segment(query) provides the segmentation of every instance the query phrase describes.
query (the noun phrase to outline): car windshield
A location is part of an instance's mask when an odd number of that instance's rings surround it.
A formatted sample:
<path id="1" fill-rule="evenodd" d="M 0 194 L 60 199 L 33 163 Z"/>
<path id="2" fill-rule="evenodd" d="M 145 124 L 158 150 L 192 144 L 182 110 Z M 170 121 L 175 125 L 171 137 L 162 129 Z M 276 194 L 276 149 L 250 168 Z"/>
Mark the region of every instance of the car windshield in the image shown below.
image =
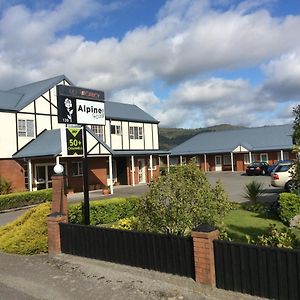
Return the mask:
<path id="1" fill-rule="evenodd" d="M 289 170 L 291 166 L 292 165 L 280 165 L 276 168 L 275 172 L 285 172 Z"/>

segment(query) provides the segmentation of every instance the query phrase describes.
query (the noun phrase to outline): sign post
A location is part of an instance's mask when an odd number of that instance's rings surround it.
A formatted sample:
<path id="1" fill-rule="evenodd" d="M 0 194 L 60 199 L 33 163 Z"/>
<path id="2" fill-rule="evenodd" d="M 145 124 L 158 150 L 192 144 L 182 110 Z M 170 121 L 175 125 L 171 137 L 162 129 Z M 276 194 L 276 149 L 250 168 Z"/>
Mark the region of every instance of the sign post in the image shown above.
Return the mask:
<path id="1" fill-rule="evenodd" d="M 83 169 L 83 181 L 84 199 L 83 203 L 84 221 L 86 225 L 90 225 L 89 197 L 88 158 L 86 128 L 86 124 L 95 125 L 105 125 L 104 91 L 100 91 L 64 85 L 58 85 L 57 88 L 58 110 L 58 122 L 61 123 L 83 125 L 83 129 L 72 127 L 66 128 L 66 134 L 62 135 L 62 144 L 67 146 L 65 155 L 82 155 Z"/>

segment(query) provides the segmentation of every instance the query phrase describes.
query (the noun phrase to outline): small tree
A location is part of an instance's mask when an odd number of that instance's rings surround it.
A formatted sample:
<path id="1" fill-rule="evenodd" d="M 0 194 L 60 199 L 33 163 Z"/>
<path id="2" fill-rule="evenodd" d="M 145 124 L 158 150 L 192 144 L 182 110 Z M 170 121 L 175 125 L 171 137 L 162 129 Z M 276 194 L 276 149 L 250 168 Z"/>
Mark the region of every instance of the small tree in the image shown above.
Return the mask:
<path id="1" fill-rule="evenodd" d="M 300 150 L 300 105 L 299 105 L 293 109 L 293 113 L 295 118 L 294 120 L 293 129 L 294 130 L 293 135 L 293 151 L 297 153 L 299 156 Z M 300 186 L 300 161 L 298 156 L 295 169 L 292 173 L 293 178 Z"/>
<path id="2" fill-rule="evenodd" d="M 191 229 L 200 224 L 219 225 L 230 208 L 230 204 L 227 196 L 220 182 L 217 182 L 215 187 L 211 186 L 204 174 L 199 169 L 194 162 L 187 165 L 181 166 L 176 166 L 170 173 L 160 177 L 156 183 L 151 182 L 149 191 L 141 200 L 137 207 L 137 213 L 140 221 L 141 229 L 145 230 L 170 234 L 183 235 L 189 233 Z"/>

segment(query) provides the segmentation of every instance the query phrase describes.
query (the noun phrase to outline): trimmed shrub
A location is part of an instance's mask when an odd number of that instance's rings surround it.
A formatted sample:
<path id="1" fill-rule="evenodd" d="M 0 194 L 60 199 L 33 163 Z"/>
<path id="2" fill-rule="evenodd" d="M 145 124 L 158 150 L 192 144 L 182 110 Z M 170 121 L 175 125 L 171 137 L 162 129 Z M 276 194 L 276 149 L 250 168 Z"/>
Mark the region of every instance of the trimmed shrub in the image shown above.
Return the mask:
<path id="1" fill-rule="evenodd" d="M 130 197 L 128 198 L 115 198 L 103 200 L 91 201 L 90 204 L 90 224 L 95 225 L 113 223 L 121 219 L 130 217 L 134 216 L 136 204 L 138 203 L 139 199 L 138 197 Z M 81 202 L 78 204 L 73 204 L 69 205 L 68 212 L 68 219 L 70 223 L 75 223 L 79 224 L 83 223 L 82 206 Z"/>
<path id="2" fill-rule="evenodd" d="M 148 191 L 138 204 L 137 208 L 139 221 L 142 230 L 168 234 L 182 235 L 186 235 L 190 234 L 191 229 L 201 224 L 218 225 L 222 223 L 224 217 L 231 207 L 228 197 L 219 181 L 213 187 L 208 181 L 203 172 L 202 173 L 193 161 L 186 165 L 174 167 L 171 172 L 158 178 L 157 182 L 152 182 Z"/>
<path id="3" fill-rule="evenodd" d="M 47 252 L 48 247 L 47 232 L 47 225 L 46 218 L 50 211 L 51 207 L 50 203 L 44 203 L 33 208 L 25 213 L 14 221 L 0 228 L 0 250 L 6 252 L 10 253 L 23 254 L 37 254 L 43 252 Z"/>
<path id="4" fill-rule="evenodd" d="M 51 201 L 52 199 L 52 189 L 45 189 L 47 190 L 42 190 L 30 192 L 25 192 L 13 193 L 5 195 L 0 195 L 0 211 L 2 210 L 15 208 L 22 207 L 35 204 L 43 203 L 47 201 Z"/>
<path id="5" fill-rule="evenodd" d="M 11 182 L 6 180 L 4 177 L 0 176 L 0 195 L 9 194 L 12 190 L 12 186 Z"/>
<path id="6" fill-rule="evenodd" d="M 289 221 L 295 216 L 299 214 L 300 214 L 300 197 L 297 195 L 293 193 L 281 193 L 279 199 L 279 216 L 282 221 L 287 224 L 289 224 Z"/>

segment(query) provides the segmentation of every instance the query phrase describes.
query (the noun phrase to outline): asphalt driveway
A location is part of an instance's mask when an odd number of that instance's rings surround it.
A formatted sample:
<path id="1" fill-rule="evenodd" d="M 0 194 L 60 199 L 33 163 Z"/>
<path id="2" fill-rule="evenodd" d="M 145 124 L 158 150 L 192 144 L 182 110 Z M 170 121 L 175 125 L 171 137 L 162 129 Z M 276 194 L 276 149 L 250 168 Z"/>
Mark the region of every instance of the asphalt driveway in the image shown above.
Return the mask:
<path id="1" fill-rule="evenodd" d="M 217 180 L 221 181 L 226 192 L 228 193 L 230 201 L 241 203 L 248 201 L 243 196 L 243 189 L 246 183 L 256 180 L 263 183 L 265 188 L 265 193 L 260 197 L 260 201 L 265 202 L 269 202 L 274 201 L 278 197 L 278 193 L 283 190 L 276 188 L 270 186 L 270 176 L 246 176 L 245 173 L 220 172 L 211 172 L 207 173 L 207 177 L 210 183 L 215 184 Z M 94 200 L 111 198 L 116 197 L 125 197 L 133 195 L 142 196 L 148 189 L 148 185 L 144 184 L 133 186 L 119 186 L 114 188 L 114 195 L 103 196 L 101 190 L 97 191 L 90 191 L 90 200 Z M 5 224 L 13 220 L 24 212 L 23 209 L 19 211 L 14 211 L 7 213 L 0 213 L 0 226 Z M 83 193 L 77 193 L 68 196 L 68 202 L 71 203 L 81 202 L 83 199 Z"/>
<path id="2" fill-rule="evenodd" d="M 220 180 L 226 192 L 228 193 L 230 201 L 241 203 L 247 201 L 243 196 L 243 189 L 245 185 L 253 180 L 255 180 L 263 183 L 265 191 L 260 200 L 264 202 L 268 201 L 267 202 L 276 200 L 278 193 L 283 190 L 276 188 L 270 186 L 270 176 L 248 176 L 244 173 L 238 172 L 210 172 L 206 174 L 208 179 L 211 184 L 215 184 L 217 180 Z M 90 200 L 99 199 L 115 197 L 121 197 L 133 195 L 142 195 L 148 190 L 148 186 L 145 184 L 140 185 L 136 185 L 135 187 L 129 186 L 119 186 L 114 188 L 114 195 L 103 196 L 101 191 L 90 191 Z M 78 202 L 82 201 L 83 197 L 83 193 L 76 193 L 68 196 L 68 202 Z"/>

